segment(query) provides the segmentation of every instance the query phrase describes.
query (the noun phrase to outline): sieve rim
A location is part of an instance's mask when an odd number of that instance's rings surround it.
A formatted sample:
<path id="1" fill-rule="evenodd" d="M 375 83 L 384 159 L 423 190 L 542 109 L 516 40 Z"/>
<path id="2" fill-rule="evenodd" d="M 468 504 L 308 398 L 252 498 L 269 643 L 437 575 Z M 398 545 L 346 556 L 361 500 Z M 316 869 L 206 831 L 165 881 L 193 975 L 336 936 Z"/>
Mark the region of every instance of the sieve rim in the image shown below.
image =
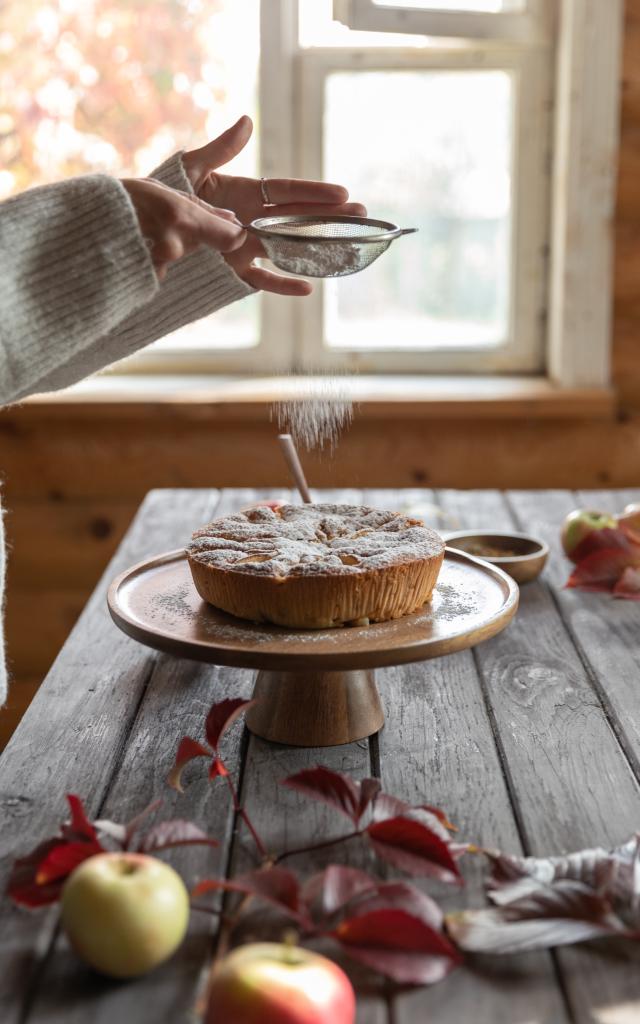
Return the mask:
<path id="1" fill-rule="evenodd" d="M 347 242 L 354 244 L 372 244 L 394 239 L 403 234 L 417 230 L 415 229 L 402 229 L 393 223 L 382 220 L 343 215 L 327 216 L 313 215 L 301 216 L 290 215 L 279 217 L 275 216 L 259 218 L 247 225 L 247 230 L 260 237 L 286 240 L 306 244 L 311 241 L 315 244 L 343 244 Z M 279 230 L 274 231 L 262 226 L 266 223 L 273 224 L 278 221 L 284 224 L 288 223 L 293 225 L 339 223 L 350 223 L 382 228 L 377 234 L 368 236 L 340 237 L 330 238 L 318 236 L 306 237 L 294 232 L 290 233 Z"/>

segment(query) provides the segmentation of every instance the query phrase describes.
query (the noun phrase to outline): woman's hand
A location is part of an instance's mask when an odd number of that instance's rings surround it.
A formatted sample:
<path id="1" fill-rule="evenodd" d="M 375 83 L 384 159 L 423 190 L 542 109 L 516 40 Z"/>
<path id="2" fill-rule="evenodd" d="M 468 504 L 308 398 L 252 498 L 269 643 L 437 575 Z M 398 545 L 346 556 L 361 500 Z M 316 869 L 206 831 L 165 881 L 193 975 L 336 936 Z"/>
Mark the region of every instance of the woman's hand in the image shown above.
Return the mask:
<path id="1" fill-rule="evenodd" d="M 184 154 L 183 161 L 186 173 L 198 197 L 215 207 L 222 207 L 233 211 L 242 223 L 247 224 L 259 217 L 273 215 L 303 215 L 313 214 L 366 216 L 366 210 L 361 204 L 348 202 L 348 192 L 343 186 L 314 181 L 283 178 L 270 178 L 267 183 L 269 204 L 265 204 L 260 180 L 218 173 L 217 168 L 227 163 L 242 150 L 250 138 L 253 128 L 250 117 L 242 116 L 234 126 L 202 148 Z M 224 258 L 241 278 L 252 287 L 284 295 L 303 296 L 311 293 L 312 285 L 301 278 L 284 276 L 254 265 L 254 259 L 265 255 L 262 245 L 255 236 L 248 234 L 240 246 L 224 254 Z"/>
<path id="2" fill-rule="evenodd" d="M 202 245 L 207 245 L 224 254 L 229 254 L 243 244 L 246 233 L 230 210 L 213 208 L 210 204 L 194 196 L 190 196 L 150 179 L 122 179 L 121 183 L 127 191 L 135 208 L 142 233 L 149 246 L 151 258 L 158 277 L 162 281 L 170 264 L 195 250 Z"/>

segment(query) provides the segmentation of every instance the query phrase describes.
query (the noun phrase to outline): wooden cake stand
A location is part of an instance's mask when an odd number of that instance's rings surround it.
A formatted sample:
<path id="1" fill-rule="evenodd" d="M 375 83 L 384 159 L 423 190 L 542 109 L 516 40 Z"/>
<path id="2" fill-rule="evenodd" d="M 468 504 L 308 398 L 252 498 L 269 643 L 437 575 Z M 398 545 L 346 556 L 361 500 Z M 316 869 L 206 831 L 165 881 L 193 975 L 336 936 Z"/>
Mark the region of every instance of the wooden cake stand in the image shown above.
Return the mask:
<path id="1" fill-rule="evenodd" d="M 109 609 L 114 622 L 136 641 L 176 656 L 229 666 L 258 669 L 253 695 L 259 699 L 246 715 L 248 729 L 267 740 L 301 746 L 321 746 L 348 743 L 370 735 L 382 727 L 384 720 L 373 669 L 429 659 L 466 649 L 497 634 L 511 621 L 518 607 L 518 585 L 500 569 L 457 550 L 448 549 L 432 601 L 419 612 L 399 619 L 365 627 L 350 627 L 312 631 L 300 631 L 239 620 L 203 602 L 194 587 L 183 549 L 164 554 L 132 567 L 114 580 L 108 592 Z"/>

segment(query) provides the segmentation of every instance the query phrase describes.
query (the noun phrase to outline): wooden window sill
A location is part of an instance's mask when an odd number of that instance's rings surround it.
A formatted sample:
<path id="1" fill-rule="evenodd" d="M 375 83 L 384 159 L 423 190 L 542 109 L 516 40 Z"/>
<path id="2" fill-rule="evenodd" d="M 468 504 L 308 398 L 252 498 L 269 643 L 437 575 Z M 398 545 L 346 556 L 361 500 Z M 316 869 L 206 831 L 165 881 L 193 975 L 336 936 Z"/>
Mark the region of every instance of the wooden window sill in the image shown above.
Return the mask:
<path id="1" fill-rule="evenodd" d="M 348 393 L 358 407 L 359 418 L 374 420 L 395 419 L 612 419 L 617 411 L 614 389 L 563 389 L 542 378 L 476 377 L 354 376 L 340 378 L 340 394 Z M 298 378 L 293 377 L 104 375 L 82 383 L 65 391 L 29 398 L 21 405 L 30 417 L 79 418 L 146 417 L 160 413 L 186 419 L 268 420 L 274 401 L 304 397 Z"/>

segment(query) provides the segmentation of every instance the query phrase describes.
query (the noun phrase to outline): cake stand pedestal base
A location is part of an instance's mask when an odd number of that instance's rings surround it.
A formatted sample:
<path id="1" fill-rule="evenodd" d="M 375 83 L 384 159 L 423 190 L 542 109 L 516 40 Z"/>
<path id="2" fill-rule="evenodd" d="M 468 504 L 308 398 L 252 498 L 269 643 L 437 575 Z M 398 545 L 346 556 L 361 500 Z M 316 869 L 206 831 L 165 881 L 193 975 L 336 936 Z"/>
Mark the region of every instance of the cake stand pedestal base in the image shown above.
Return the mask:
<path id="1" fill-rule="evenodd" d="M 296 672 L 258 671 L 253 696 L 259 701 L 246 713 L 246 724 L 250 731 L 264 739 L 282 744 L 313 747 L 345 744 L 367 737 L 380 730 L 385 721 L 373 670 Z"/>

